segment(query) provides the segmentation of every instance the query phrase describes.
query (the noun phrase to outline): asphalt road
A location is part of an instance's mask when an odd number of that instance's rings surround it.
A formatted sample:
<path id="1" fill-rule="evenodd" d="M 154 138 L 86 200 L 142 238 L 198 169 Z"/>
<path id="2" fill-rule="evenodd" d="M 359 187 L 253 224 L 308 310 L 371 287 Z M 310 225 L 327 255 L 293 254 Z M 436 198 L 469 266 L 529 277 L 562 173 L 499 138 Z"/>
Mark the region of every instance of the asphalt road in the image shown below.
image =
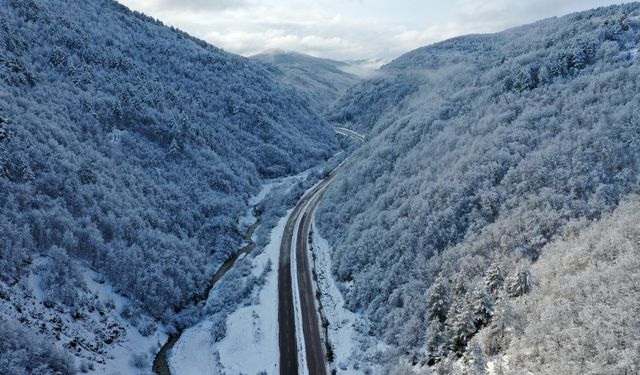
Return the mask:
<path id="1" fill-rule="evenodd" d="M 278 270 L 278 315 L 279 329 L 280 371 L 281 375 L 294 375 L 299 373 L 296 332 L 291 269 L 291 247 L 294 241 L 294 234 L 296 234 L 296 252 L 297 278 L 299 289 L 303 320 L 303 328 L 308 368 L 311 375 L 319 374 L 326 375 L 325 357 L 321 339 L 315 303 L 315 295 L 311 281 L 311 270 L 308 263 L 306 248 L 309 228 L 313 210 L 316 206 L 322 194 L 341 166 L 339 166 L 328 176 L 302 198 L 295 207 L 286 224 L 280 248 L 280 258 Z"/>
<path id="2" fill-rule="evenodd" d="M 278 311 L 280 362 L 280 375 L 296 375 L 300 373 L 297 350 L 296 325 L 292 285 L 291 262 L 292 245 L 295 245 L 297 278 L 302 317 L 307 367 L 310 375 L 326 375 L 327 371 L 325 358 L 325 353 L 322 340 L 313 284 L 311 268 L 308 253 L 308 240 L 313 214 L 326 189 L 343 165 L 341 164 L 319 183 L 300 200 L 294 209 L 287 222 L 284 231 L 280 249 L 280 258 L 278 272 Z M 364 142 L 365 138 L 359 134 L 344 128 L 336 128 L 336 132 L 350 137 L 360 142 Z"/>

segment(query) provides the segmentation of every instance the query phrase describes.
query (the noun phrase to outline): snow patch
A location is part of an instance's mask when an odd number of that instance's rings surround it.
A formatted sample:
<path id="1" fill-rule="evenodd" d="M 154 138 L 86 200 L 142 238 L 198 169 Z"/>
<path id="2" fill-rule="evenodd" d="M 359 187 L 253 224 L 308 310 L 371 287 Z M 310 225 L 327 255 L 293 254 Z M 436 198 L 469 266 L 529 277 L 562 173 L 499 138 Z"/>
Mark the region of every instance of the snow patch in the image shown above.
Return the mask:
<path id="1" fill-rule="evenodd" d="M 287 220 L 292 211 L 291 209 L 285 217 L 281 218 L 276 227 L 272 230 L 270 240 L 264 251 L 253 259 L 254 265 L 254 275 L 258 275 L 271 260 L 272 269 L 268 274 L 264 285 L 258 295 L 258 300 L 248 306 L 241 307 L 230 315 L 227 320 L 227 336 L 216 345 L 220 354 L 221 362 L 225 372 L 231 374 L 240 373 L 255 374 L 263 370 L 268 374 L 279 374 L 278 319 L 278 267 L 280 246 Z"/>
<path id="2" fill-rule="evenodd" d="M 357 336 L 355 329 L 356 315 L 344 307 L 344 299 L 337 286 L 331 272 L 332 263 L 331 258 L 331 248 L 326 239 L 322 238 L 318 232 L 314 217 L 312 225 L 312 235 L 314 266 L 317 276 L 317 282 L 321 295 L 320 299 L 323 307 L 323 314 L 329 323 L 326 335 L 333 351 L 334 360 L 330 367 L 335 369 L 341 374 L 360 374 L 361 370 L 354 369 L 354 350 L 356 346 Z"/>
<path id="3" fill-rule="evenodd" d="M 98 374 L 127 374 L 142 373 L 131 363 L 134 355 L 140 358 L 140 363 L 150 369 L 153 356 L 167 337 L 163 332 L 164 327 L 158 327 L 155 333 L 145 337 L 128 321 L 120 316 L 120 312 L 130 304 L 127 298 L 117 293 L 112 286 L 99 275 L 80 262 L 74 261 L 75 265 L 80 273 L 85 285 L 84 289 L 78 289 L 79 297 L 87 302 L 77 310 L 83 314 L 79 317 L 74 317 L 73 313 L 76 309 L 57 303 L 52 305 L 48 302 L 47 292 L 41 288 L 41 270 L 48 266 L 48 257 L 41 256 L 33 259 L 33 266 L 23 281 L 12 286 L 0 285 L 10 291 L 10 299 L 0 299 L 0 319 L 23 321 L 24 326 L 39 327 L 38 334 L 47 337 L 51 343 L 75 356 L 76 365 L 82 364 L 86 372 Z M 90 362 L 94 369 L 88 366 Z"/>
<path id="4" fill-rule="evenodd" d="M 213 348 L 213 338 L 211 332 L 213 322 L 206 320 L 184 331 L 180 339 L 175 345 L 171 351 L 169 362 L 169 366 L 172 374 L 190 374 L 194 375 L 201 374 L 214 374 L 218 373 L 218 359 Z"/>
<path id="5" fill-rule="evenodd" d="M 267 275 L 264 285 L 251 305 L 241 307 L 229 315 L 226 322 L 227 330 L 226 337 L 214 344 L 211 334 L 212 322 L 207 320 L 184 331 L 181 337 L 171 352 L 169 360 L 172 372 L 176 374 L 202 375 L 219 374 L 236 374 L 240 373 L 255 374 L 261 371 L 274 375 L 279 373 L 279 359 L 277 315 L 278 308 L 277 271 L 280 246 L 285 226 L 291 211 L 285 217 L 281 218 L 276 227 L 272 230 L 270 240 L 264 251 L 252 259 L 254 276 L 258 276 L 270 261 L 273 268 Z"/>

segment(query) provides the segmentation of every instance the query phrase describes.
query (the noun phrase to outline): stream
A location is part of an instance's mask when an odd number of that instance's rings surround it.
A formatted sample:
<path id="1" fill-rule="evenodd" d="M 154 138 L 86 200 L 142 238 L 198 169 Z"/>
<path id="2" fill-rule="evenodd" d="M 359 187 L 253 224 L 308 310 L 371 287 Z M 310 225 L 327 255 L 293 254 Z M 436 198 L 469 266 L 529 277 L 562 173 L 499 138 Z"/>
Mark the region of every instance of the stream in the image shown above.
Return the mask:
<path id="1" fill-rule="evenodd" d="M 256 246 L 255 242 L 252 239 L 254 232 L 260 224 L 259 218 L 255 223 L 250 226 L 246 234 L 245 239 L 249 243 L 240 249 L 220 267 L 210 280 L 205 290 L 204 294 L 194 301 L 196 305 L 203 301 L 207 302 L 210 292 L 216 284 L 234 265 L 237 260 L 243 255 L 250 253 Z M 177 333 L 170 335 L 167 341 L 162 347 L 154 359 L 152 368 L 154 373 L 158 375 L 171 375 L 168 358 L 169 353 L 180 338 L 184 329 L 180 329 Z"/>

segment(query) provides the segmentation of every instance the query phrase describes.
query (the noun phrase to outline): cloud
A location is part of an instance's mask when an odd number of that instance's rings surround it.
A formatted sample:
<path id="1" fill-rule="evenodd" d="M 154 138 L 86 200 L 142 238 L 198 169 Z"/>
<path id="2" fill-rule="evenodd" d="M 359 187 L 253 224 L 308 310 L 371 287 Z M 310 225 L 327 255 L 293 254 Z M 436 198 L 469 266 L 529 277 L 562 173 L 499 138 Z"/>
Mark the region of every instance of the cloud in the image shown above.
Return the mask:
<path id="1" fill-rule="evenodd" d="M 613 0 L 453 0 L 446 2 L 435 0 L 312 0 L 120 0 L 126 5 L 149 14 L 228 51 L 245 55 L 250 55 L 269 49 L 293 50 L 317 56 L 345 60 L 354 60 L 374 58 L 390 59 L 421 46 L 463 34 L 493 32 L 539 19 L 617 2 Z"/>
<path id="2" fill-rule="evenodd" d="M 145 9 L 149 11 L 160 12 L 166 11 L 168 10 L 182 12 L 189 11 L 216 11 L 242 8 L 251 6 L 253 4 L 248 0 L 130 0 L 122 2 L 135 9 Z"/>
<path id="3" fill-rule="evenodd" d="M 494 0 L 488 1 L 466 0 L 456 0 L 456 7 L 457 11 L 456 18 L 461 24 L 467 24 L 471 28 L 476 29 L 480 32 L 498 31 L 502 29 L 536 21 L 542 19 L 603 6 L 619 3 L 619 1 L 613 0 L 528 0 Z"/>

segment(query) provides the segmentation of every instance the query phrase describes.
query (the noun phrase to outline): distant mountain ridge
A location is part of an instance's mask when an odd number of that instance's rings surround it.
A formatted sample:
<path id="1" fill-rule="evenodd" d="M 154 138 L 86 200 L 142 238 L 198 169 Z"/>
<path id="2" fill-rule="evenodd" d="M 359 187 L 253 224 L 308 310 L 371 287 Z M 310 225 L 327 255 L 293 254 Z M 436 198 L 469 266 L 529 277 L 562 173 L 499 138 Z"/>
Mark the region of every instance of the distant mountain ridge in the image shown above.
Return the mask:
<path id="1" fill-rule="evenodd" d="M 280 50 L 270 50 L 250 57 L 253 59 L 276 66 L 279 70 L 281 81 L 294 87 L 304 94 L 311 101 L 318 112 L 322 113 L 339 97 L 350 87 L 360 81 L 359 77 L 348 72 L 349 64 L 333 60 L 315 57 L 297 52 Z"/>

